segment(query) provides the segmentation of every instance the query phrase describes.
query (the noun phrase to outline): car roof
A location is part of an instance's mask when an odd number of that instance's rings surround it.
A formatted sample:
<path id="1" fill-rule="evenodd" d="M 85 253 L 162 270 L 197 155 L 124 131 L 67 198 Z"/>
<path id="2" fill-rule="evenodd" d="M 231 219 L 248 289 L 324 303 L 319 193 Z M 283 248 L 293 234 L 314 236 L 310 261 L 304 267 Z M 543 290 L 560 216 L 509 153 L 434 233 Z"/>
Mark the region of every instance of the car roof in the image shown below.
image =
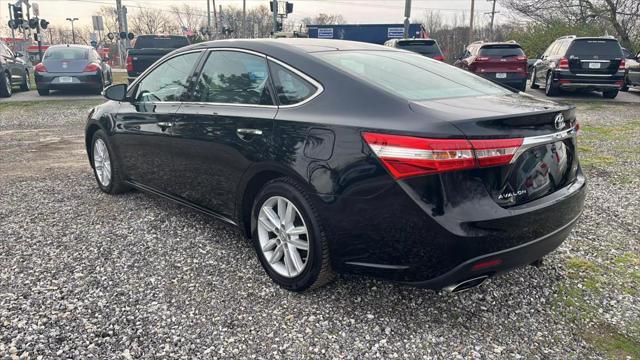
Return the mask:
<path id="1" fill-rule="evenodd" d="M 396 51 L 391 48 L 381 45 L 345 40 L 302 38 L 279 38 L 277 39 L 247 39 L 217 40 L 195 44 L 181 49 L 182 50 L 189 50 L 207 48 L 219 48 L 224 47 L 237 48 L 256 51 L 264 53 L 268 55 L 275 54 L 284 51 L 302 53 L 309 53 L 325 51 L 373 50 Z"/>
<path id="2" fill-rule="evenodd" d="M 69 44 L 64 44 L 60 45 L 52 45 L 47 48 L 50 49 L 69 48 L 76 48 L 88 50 L 91 49 L 95 49 L 92 47 L 87 45 Z"/>

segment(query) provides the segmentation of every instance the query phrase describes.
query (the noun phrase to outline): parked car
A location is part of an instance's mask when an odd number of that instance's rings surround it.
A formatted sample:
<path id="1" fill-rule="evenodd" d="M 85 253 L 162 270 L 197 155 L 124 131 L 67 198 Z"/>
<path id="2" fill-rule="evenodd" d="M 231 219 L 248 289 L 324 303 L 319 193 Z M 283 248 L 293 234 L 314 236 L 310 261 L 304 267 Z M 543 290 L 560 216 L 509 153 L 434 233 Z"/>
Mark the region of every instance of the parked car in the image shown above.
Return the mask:
<path id="1" fill-rule="evenodd" d="M 29 68 L 23 59 L 21 54 L 13 52 L 4 42 L 0 41 L 0 97 L 9 97 L 12 95 L 14 86 L 19 86 L 21 90 L 26 91 L 30 90 L 30 77 Z"/>
<path id="2" fill-rule="evenodd" d="M 134 41 L 133 48 L 127 51 L 126 65 L 129 82 L 131 82 L 160 58 L 176 49 L 189 45 L 189 41 L 186 36 L 170 35 L 139 35 Z"/>
<path id="3" fill-rule="evenodd" d="M 630 87 L 640 86 L 640 52 L 634 56 L 628 49 L 622 48 L 625 59 L 625 74 L 621 91 L 628 91 Z"/>
<path id="4" fill-rule="evenodd" d="M 393 39 L 386 41 L 384 45 L 386 46 L 412 51 L 431 58 L 441 61 L 445 60 L 443 53 L 439 45 L 435 39 Z"/>
<path id="5" fill-rule="evenodd" d="M 110 85 L 113 79 L 111 67 L 105 62 L 109 60 L 101 58 L 92 46 L 76 45 L 67 45 L 51 45 L 44 54 L 42 62 L 36 65 L 34 69 L 37 90 L 40 96 L 47 96 L 51 90 L 67 90 L 87 88 L 95 93 L 100 94 L 105 86 Z"/>
<path id="6" fill-rule="evenodd" d="M 405 51 L 359 42 L 313 39 L 207 41 L 181 49 L 162 59 L 130 85 L 118 84 L 105 89 L 107 102 L 91 110 L 86 127 L 86 149 L 99 189 L 113 195 L 133 188 L 159 195 L 237 226 L 252 242 L 262 265 L 274 282 L 287 289 L 300 292 L 329 282 L 336 272 L 366 274 L 424 287 L 457 291 L 478 285 L 490 276 L 538 261 L 562 243 L 580 216 L 585 198 L 585 182 L 576 151 L 576 116 L 574 107 L 527 97 L 458 68 Z"/>
<path id="7" fill-rule="evenodd" d="M 620 45 L 616 39 L 608 37 L 577 37 L 573 35 L 562 37 L 553 42 L 535 65 L 531 75 L 531 88 L 536 89 L 543 85 L 548 96 L 557 96 L 561 90 L 582 90 L 601 91 L 604 98 L 615 98 L 623 84 L 625 66 L 625 62 Z"/>
<path id="8" fill-rule="evenodd" d="M 464 69 L 476 74 L 516 89 L 520 91 L 526 91 L 526 85 L 528 77 L 527 68 L 527 58 L 523 50 L 520 45 L 513 41 L 505 42 L 487 42 L 479 41 L 473 43 L 467 47 L 464 53 L 453 65 Z"/>

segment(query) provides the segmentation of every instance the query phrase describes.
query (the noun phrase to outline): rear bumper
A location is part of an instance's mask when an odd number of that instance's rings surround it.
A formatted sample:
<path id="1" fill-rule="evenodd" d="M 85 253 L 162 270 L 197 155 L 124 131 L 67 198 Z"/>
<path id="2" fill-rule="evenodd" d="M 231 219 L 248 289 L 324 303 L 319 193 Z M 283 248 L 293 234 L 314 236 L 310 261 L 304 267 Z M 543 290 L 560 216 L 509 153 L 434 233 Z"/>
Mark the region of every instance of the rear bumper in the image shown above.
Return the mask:
<path id="1" fill-rule="evenodd" d="M 101 84 L 101 75 L 97 72 L 90 73 L 35 73 L 35 80 L 36 84 L 39 89 L 65 89 L 83 87 L 99 87 Z M 60 78 L 71 78 L 71 82 L 62 82 Z"/>
<path id="2" fill-rule="evenodd" d="M 597 90 L 607 90 L 620 89 L 622 85 L 624 77 L 624 73 L 620 71 L 613 74 L 587 74 L 575 73 L 567 71 L 558 71 L 556 75 L 556 79 L 559 83 L 559 87 L 563 89 L 574 89 Z"/>
<path id="3" fill-rule="evenodd" d="M 528 76 L 526 73 L 518 72 L 507 72 L 503 73 L 497 72 L 487 72 L 483 73 L 478 73 L 476 74 L 491 80 L 492 80 L 501 84 L 507 85 L 515 88 L 519 87 L 528 80 Z M 498 78 L 496 74 L 506 74 L 506 78 Z"/>

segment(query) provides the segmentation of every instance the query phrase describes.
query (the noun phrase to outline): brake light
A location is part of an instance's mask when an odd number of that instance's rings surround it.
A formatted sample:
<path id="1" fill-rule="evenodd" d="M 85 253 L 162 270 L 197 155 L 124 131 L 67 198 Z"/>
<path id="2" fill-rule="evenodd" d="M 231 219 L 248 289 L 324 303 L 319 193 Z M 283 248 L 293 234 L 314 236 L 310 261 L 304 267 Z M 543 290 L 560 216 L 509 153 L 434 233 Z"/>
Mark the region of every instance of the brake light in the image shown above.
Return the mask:
<path id="1" fill-rule="evenodd" d="M 620 61 L 619 70 L 625 70 L 626 66 L 626 63 L 624 59 L 623 59 Z"/>
<path id="2" fill-rule="evenodd" d="M 99 66 L 96 64 L 90 63 L 84 68 L 83 72 L 96 72 L 101 70 Z"/>
<path id="3" fill-rule="evenodd" d="M 470 140 L 475 152 L 475 156 L 480 167 L 488 167 L 508 164 L 511 160 L 523 142 L 523 138 L 516 138 L 514 139 L 477 140 Z"/>
<path id="4" fill-rule="evenodd" d="M 491 59 L 488 57 L 476 57 L 476 59 L 474 60 L 479 61 L 487 61 Z"/>
<path id="5" fill-rule="evenodd" d="M 569 69 L 569 62 L 567 58 L 562 58 L 559 63 L 558 67 L 561 69 Z"/>
<path id="6" fill-rule="evenodd" d="M 387 169 L 396 179 L 400 179 L 418 175 L 424 175 L 501 165 L 509 163 L 524 139 L 471 140 L 459 139 L 437 139 L 370 133 L 363 133 L 363 137 L 371 149 Z"/>
<path id="7" fill-rule="evenodd" d="M 519 56 L 515 58 L 515 60 L 520 61 L 525 61 L 525 62 L 528 60 L 527 56 Z"/>
<path id="8" fill-rule="evenodd" d="M 132 56 L 127 56 L 126 63 L 126 67 L 128 72 L 132 72 L 134 71 L 133 60 Z"/>
<path id="9" fill-rule="evenodd" d="M 503 260 L 499 258 L 491 260 L 477 263 L 472 266 L 472 271 L 476 271 L 485 269 L 497 266 L 503 263 Z"/>
<path id="10" fill-rule="evenodd" d="M 437 55 L 433 57 L 435 58 L 433 59 L 440 61 L 445 61 L 445 57 L 442 55 Z"/>
<path id="11" fill-rule="evenodd" d="M 42 63 L 38 63 L 34 68 L 34 72 L 39 73 L 46 73 L 47 71 L 47 70 L 46 66 Z"/>

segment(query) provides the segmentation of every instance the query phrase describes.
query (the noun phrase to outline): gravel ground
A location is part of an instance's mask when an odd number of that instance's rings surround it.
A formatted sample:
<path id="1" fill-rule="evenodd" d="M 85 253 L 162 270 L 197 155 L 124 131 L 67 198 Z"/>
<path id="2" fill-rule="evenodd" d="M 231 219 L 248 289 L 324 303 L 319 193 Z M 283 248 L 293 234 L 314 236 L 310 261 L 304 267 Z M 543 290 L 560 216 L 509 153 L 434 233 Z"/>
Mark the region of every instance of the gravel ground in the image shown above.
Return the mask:
<path id="1" fill-rule="evenodd" d="M 303 294 L 293 294 L 276 287 L 263 272 L 251 247 L 234 228 L 159 198 L 136 192 L 114 197 L 99 192 L 84 154 L 82 133 L 89 102 L 30 106 L 0 105 L 0 282 L 0 357 L 21 358 L 249 358 L 521 358 L 640 358 L 640 260 L 638 179 L 640 172 L 638 107 L 591 104 L 581 105 L 579 112 L 583 128 L 580 141 L 589 182 L 588 202 L 583 218 L 566 243 L 548 257 L 541 268 L 530 267 L 511 272 L 467 293 L 451 294 L 418 289 L 361 277 L 343 276 L 325 288 Z"/>

